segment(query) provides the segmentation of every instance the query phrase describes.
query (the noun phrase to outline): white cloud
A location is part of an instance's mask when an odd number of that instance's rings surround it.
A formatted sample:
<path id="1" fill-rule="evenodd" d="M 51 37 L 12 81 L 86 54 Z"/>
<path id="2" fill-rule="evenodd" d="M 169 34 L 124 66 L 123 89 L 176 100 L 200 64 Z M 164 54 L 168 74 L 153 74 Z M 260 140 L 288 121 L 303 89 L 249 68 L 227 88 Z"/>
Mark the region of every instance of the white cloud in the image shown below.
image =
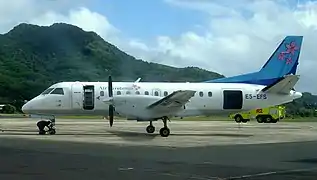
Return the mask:
<path id="1" fill-rule="evenodd" d="M 76 0 L 76 3 L 70 1 L 58 0 L 39 0 L 41 1 L 35 0 L 13 0 L 11 1 L 0 1 L 0 33 L 4 33 L 11 29 L 14 26 L 22 22 L 27 22 L 36 17 L 39 17 L 49 11 L 55 11 L 61 13 L 65 13 L 71 8 L 75 6 L 84 6 L 89 0 Z"/>
<path id="2" fill-rule="evenodd" d="M 277 1 L 269 0 L 244 0 L 237 3 L 231 3 L 235 0 L 163 0 L 169 5 L 179 8 L 183 8 L 194 11 L 199 11 L 205 13 L 210 19 L 210 23 L 199 25 L 200 27 L 204 27 L 205 34 L 199 34 L 195 32 L 185 32 L 176 37 L 169 37 L 163 34 L 158 34 L 154 43 L 148 44 L 136 37 L 131 37 L 131 39 L 123 39 L 120 33 L 125 34 L 114 27 L 105 16 L 93 11 L 87 7 L 88 0 L 72 1 L 47 1 L 25 0 L 14 0 L 16 1 L 0 2 L 0 32 L 6 32 L 14 26 L 21 22 L 26 22 L 35 23 L 41 25 L 50 25 L 56 22 L 64 22 L 76 25 L 88 31 L 94 31 L 101 35 L 104 39 L 113 43 L 128 53 L 142 59 L 180 67 L 187 66 L 197 66 L 229 76 L 247 72 L 256 71 L 263 65 L 280 42 L 287 35 L 303 35 L 304 39 L 303 44 L 299 68 L 299 72 L 302 76 L 297 89 L 304 91 L 311 91 L 317 94 L 317 85 L 314 85 L 315 67 L 317 67 L 317 53 L 315 49 L 317 46 L 317 3 L 313 2 L 307 2 L 300 4 L 294 8 L 294 6 L 288 5 L 289 1 L 281 0 Z"/>
<path id="3" fill-rule="evenodd" d="M 58 13 L 54 11 L 48 11 L 41 16 L 33 19 L 29 21 L 30 23 L 35 24 L 46 26 L 48 26 L 56 22 L 62 22 L 74 25 L 82 28 L 83 30 L 88 31 L 93 31 L 97 33 L 107 40 L 110 41 L 115 40 L 112 38 L 116 37 L 116 36 L 119 31 L 113 26 L 110 23 L 106 17 L 98 13 L 90 11 L 89 9 L 82 7 L 74 9 L 70 9 L 68 13 L 64 15 Z"/>
<path id="4" fill-rule="evenodd" d="M 245 1 L 242 6 L 229 0 L 224 1 L 188 0 L 165 0 L 168 4 L 191 10 L 205 12 L 210 18 L 210 23 L 205 25 L 206 30 L 206 34 L 198 34 L 194 32 L 185 32 L 177 38 L 166 37 L 157 39 L 157 44 L 147 48 L 148 53 L 142 52 L 141 55 L 144 59 L 177 66 L 199 66 L 229 76 L 247 72 L 255 71 L 262 67 L 271 54 L 286 35 L 303 35 L 304 39 L 298 73 L 302 76 L 296 88 L 303 91 L 311 91 L 317 94 L 317 84 L 312 83 L 314 80 L 315 67 L 317 67 L 317 54 L 315 48 L 317 45 L 317 3 L 313 2 L 306 2 L 295 7 L 288 5 L 283 1 L 271 1 L 267 0 Z"/>

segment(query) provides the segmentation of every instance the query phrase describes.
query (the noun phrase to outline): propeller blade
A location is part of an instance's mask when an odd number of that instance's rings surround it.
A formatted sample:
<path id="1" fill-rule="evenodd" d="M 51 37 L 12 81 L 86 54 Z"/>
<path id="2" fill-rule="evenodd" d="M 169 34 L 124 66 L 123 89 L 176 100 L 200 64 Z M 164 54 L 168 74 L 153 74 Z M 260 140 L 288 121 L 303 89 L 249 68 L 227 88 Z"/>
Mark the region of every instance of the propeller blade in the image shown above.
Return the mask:
<path id="1" fill-rule="evenodd" d="M 110 127 L 112 127 L 113 123 L 114 106 L 112 104 L 113 91 L 112 86 L 112 78 L 113 77 L 109 76 L 108 81 L 108 94 L 110 99 L 109 102 L 110 102 L 109 109 L 109 117 Z"/>
<path id="2" fill-rule="evenodd" d="M 108 81 L 108 93 L 109 97 L 113 97 L 112 83 L 112 79 L 111 76 L 109 76 Z"/>
<path id="3" fill-rule="evenodd" d="M 114 109 L 112 105 L 109 105 L 109 115 L 110 127 L 112 127 L 113 123 L 113 113 Z"/>

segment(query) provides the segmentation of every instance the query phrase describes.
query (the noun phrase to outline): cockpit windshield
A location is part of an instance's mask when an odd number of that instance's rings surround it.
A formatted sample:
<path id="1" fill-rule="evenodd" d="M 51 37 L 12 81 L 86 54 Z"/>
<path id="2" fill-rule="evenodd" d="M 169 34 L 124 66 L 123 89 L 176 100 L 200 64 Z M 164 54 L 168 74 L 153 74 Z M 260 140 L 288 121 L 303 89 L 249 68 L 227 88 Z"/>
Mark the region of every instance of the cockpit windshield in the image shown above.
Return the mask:
<path id="1" fill-rule="evenodd" d="M 50 88 L 46 89 L 43 93 L 42 91 L 41 95 L 45 95 L 51 92 L 54 88 Z"/>
<path id="2" fill-rule="evenodd" d="M 63 88 L 57 88 L 53 90 L 50 94 L 64 95 L 64 93 Z"/>
<path id="3" fill-rule="evenodd" d="M 50 88 L 46 89 L 43 93 L 42 91 L 41 95 L 51 94 L 64 95 L 64 93 L 63 88 Z"/>

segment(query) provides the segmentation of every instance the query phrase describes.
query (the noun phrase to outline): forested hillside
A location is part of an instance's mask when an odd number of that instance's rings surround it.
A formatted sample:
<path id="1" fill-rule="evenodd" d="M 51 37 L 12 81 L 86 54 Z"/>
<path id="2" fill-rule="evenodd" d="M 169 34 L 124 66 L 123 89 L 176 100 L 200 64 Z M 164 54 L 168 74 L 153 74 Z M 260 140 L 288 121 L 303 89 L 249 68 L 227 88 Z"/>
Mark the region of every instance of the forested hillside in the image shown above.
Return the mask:
<path id="1" fill-rule="evenodd" d="M 51 26 L 41 26 L 26 24 L 23 23 L 15 27 L 10 31 L 4 35 L 0 35 L 0 103 L 10 103 L 21 104 L 22 100 L 27 100 L 37 95 L 53 83 L 64 81 L 106 81 L 110 73 L 115 81 L 133 81 L 140 77 L 145 81 L 200 81 L 218 78 L 223 76 L 217 73 L 207 71 L 196 67 L 176 68 L 159 64 L 146 62 L 135 58 L 125 53 L 113 45 L 105 41 L 94 32 L 86 32 L 76 26 L 60 23 L 54 24 Z"/>
<path id="2" fill-rule="evenodd" d="M 296 100 L 291 103 L 286 104 L 287 110 L 287 115 L 290 116 L 294 117 L 298 116 L 305 117 L 310 117 L 312 116 L 317 117 L 317 110 L 316 112 L 317 106 L 317 96 L 307 92 L 304 92 L 302 98 Z"/>

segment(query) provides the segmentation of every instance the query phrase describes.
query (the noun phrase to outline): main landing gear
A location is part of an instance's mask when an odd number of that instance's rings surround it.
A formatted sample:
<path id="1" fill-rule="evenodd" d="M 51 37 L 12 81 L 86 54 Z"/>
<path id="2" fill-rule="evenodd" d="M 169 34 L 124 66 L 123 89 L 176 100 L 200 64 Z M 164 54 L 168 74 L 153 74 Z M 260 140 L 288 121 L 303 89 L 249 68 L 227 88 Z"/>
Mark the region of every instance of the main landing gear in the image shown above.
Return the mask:
<path id="1" fill-rule="evenodd" d="M 51 118 L 53 119 L 47 120 L 49 121 L 41 120 L 37 122 L 37 126 L 39 130 L 39 134 L 42 135 L 43 135 L 47 133 L 51 135 L 52 135 L 56 134 L 55 123 L 55 118 Z M 48 129 L 46 132 L 45 127 L 49 128 Z"/>
<path id="2" fill-rule="evenodd" d="M 167 126 L 167 122 L 168 118 L 167 117 L 163 117 L 162 119 L 164 124 L 164 127 L 161 128 L 160 131 L 159 130 L 161 136 L 164 137 L 168 137 L 170 133 L 170 129 Z M 155 128 L 152 123 L 152 121 L 150 121 L 150 125 L 149 126 L 148 125 L 146 129 L 147 133 L 154 133 L 155 129 Z"/>
<path id="3" fill-rule="evenodd" d="M 152 121 L 150 121 L 150 125 L 149 126 L 148 125 L 146 129 L 147 133 L 154 133 L 155 129 L 155 128 L 152 123 Z"/>

